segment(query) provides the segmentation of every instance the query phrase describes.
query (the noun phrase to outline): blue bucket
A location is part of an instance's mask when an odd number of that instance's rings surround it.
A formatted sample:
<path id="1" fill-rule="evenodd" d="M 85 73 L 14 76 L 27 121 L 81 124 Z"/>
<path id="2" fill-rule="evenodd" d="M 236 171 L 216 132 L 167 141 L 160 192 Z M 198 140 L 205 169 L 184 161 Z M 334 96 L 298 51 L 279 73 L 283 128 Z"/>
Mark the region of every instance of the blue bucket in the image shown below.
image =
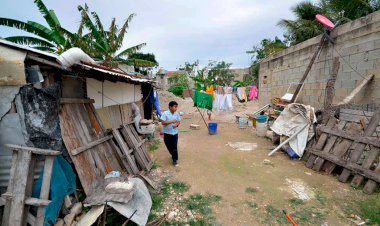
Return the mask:
<path id="1" fill-rule="evenodd" d="M 211 123 L 208 123 L 208 128 L 210 136 L 211 135 L 213 135 L 217 133 L 217 123 L 213 122 L 209 122 Z"/>
<path id="2" fill-rule="evenodd" d="M 260 115 L 255 117 L 257 122 L 260 123 L 265 123 L 267 121 L 268 117 L 269 116 L 264 115 Z"/>

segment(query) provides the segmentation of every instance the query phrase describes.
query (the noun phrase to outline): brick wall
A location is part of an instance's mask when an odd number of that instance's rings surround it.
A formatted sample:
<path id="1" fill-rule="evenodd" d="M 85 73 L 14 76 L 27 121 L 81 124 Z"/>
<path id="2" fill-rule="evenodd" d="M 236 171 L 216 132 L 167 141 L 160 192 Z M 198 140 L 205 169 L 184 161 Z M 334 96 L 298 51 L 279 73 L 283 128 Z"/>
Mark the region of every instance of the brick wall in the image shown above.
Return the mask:
<path id="1" fill-rule="evenodd" d="M 354 103 L 380 103 L 380 11 L 340 26 L 333 30 L 331 36 L 337 39 L 334 46 L 330 43 L 324 47 L 320 54 L 316 59 L 308 76 L 305 84 L 298 98 L 298 102 L 311 105 L 320 109 L 323 105 L 325 92 L 326 82 L 330 75 L 333 59 L 340 54 L 344 59 L 340 58 L 340 67 L 335 87 L 335 92 L 334 103 L 341 101 L 345 97 L 360 83 L 367 74 L 376 71 L 374 80 L 354 101 Z M 272 98 L 284 96 L 291 83 L 296 83 L 300 81 L 312 56 L 317 49 L 321 36 L 320 35 L 273 55 L 265 60 L 260 64 L 259 81 L 260 81 L 259 100 L 262 105 L 269 103 Z M 289 89 L 290 93 L 294 92 L 296 84 Z M 362 76 L 358 75 L 355 71 L 356 69 Z M 351 67 L 344 62 L 349 62 Z M 264 80 L 268 81 L 264 85 Z"/>

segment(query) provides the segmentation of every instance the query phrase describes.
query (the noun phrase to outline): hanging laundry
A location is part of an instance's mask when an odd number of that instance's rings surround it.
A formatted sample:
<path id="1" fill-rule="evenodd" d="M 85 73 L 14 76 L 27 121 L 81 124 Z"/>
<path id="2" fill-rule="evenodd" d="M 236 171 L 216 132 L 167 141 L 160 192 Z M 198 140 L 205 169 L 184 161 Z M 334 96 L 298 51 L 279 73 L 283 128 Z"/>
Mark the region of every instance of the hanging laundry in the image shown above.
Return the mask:
<path id="1" fill-rule="evenodd" d="M 161 112 L 159 102 L 158 91 L 155 91 L 154 100 L 154 104 L 153 102 L 154 107 L 156 110 L 157 115 L 160 116 L 161 116 Z"/>
<path id="2" fill-rule="evenodd" d="M 206 93 L 211 94 L 213 94 L 214 90 L 214 88 L 211 84 L 210 86 L 207 86 L 206 89 Z"/>
<path id="3" fill-rule="evenodd" d="M 202 108 L 207 109 L 211 111 L 212 111 L 213 105 L 213 96 L 214 95 L 203 92 L 197 91 L 199 90 L 194 90 L 193 100 L 194 102 L 194 106 L 196 106 Z"/>
<path id="4" fill-rule="evenodd" d="M 250 88 L 249 99 L 252 100 L 257 99 L 258 93 L 257 87 L 255 86 L 251 86 Z"/>

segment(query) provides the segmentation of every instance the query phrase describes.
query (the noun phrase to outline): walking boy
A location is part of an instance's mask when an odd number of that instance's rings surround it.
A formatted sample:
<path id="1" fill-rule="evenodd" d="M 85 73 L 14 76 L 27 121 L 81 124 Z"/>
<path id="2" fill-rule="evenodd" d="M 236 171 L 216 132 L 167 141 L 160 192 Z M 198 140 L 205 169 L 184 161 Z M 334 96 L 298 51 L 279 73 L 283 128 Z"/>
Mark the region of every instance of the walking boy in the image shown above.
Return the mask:
<path id="1" fill-rule="evenodd" d="M 162 122 L 163 128 L 162 132 L 164 133 L 164 142 L 168 150 L 172 157 L 172 162 L 174 166 L 178 166 L 178 151 L 177 147 L 178 141 L 178 127 L 180 124 L 181 119 L 179 115 L 176 111 L 177 111 L 178 103 L 172 100 L 169 104 L 169 110 L 165 111 L 160 118 Z"/>

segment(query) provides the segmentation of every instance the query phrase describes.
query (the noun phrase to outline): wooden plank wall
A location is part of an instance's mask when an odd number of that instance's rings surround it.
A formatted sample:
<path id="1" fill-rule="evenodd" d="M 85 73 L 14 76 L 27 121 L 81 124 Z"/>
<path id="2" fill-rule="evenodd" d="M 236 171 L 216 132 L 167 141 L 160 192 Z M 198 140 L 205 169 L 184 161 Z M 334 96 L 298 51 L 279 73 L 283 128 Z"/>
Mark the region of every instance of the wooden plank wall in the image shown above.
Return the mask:
<path id="1" fill-rule="evenodd" d="M 106 130 L 107 129 L 118 128 L 123 124 L 128 124 L 133 121 L 132 120 L 132 109 L 131 104 L 124 104 L 120 105 L 115 105 L 98 109 L 96 109 L 96 113 L 97 112 L 102 123 Z"/>
<path id="2" fill-rule="evenodd" d="M 104 131 L 93 106 L 91 103 L 77 104 L 78 103 L 72 104 L 67 103 L 65 104 L 61 104 L 61 110 L 59 116 L 63 140 L 77 171 L 78 175 L 86 194 L 88 194 L 90 188 L 98 179 L 103 179 L 106 174 L 114 170 L 122 171 L 119 160 L 111 142 L 113 142 L 112 139 L 102 143 L 76 155 L 73 154 L 72 151 L 104 137 Z"/>

